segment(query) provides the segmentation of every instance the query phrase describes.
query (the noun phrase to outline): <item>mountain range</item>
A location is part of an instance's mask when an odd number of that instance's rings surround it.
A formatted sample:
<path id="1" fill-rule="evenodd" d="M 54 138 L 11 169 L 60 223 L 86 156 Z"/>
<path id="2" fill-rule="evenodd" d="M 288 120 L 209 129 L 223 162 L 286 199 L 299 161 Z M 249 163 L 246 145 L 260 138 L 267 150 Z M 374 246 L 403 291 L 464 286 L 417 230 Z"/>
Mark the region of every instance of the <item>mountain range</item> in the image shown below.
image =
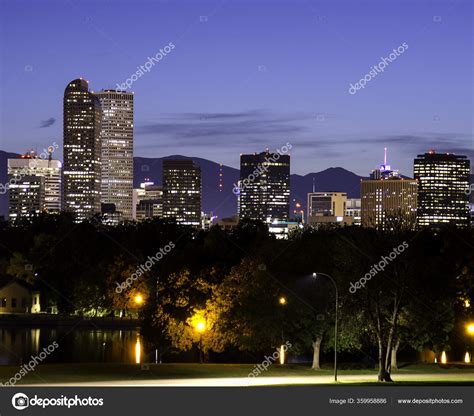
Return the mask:
<path id="1" fill-rule="evenodd" d="M 239 178 L 239 169 L 223 165 L 206 159 L 176 155 L 171 155 L 163 158 L 156 158 L 134 157 L 134 187 L 138 187 L 146 178 L 156 184 L 162 184 L 162 164 L 164 159 L 190 159 L 201 168 L 202 176 L 202 208 L 205 213 L 216 215 L 220 218 L 231 216 L 237 212 L 237 199 L 232 190 Z M 290 179 L 291 183 L 291 192 L 290 197 L 292 213 L 294 209 L 296 202 L 300 202 L 306 211 L 307 194 L 312 191 L 314 186 L 315 191 L 329 191 L 346 192 L 349 198 L 360 198 L 360 182 L 363 177 L 340 167 L 332 167 L 319 172 L 302 175 L 292 174 Z M 0 151 L 0 183 L 7 183 L 7 158 L 18 158 L 18 154 Z M 8 210 L 7 194 L 0 195 L 0 215 L 7 216 Z M 220 178 L 223 186 L 219 188 Z M 474 179 L 471 174 L 471 184 Z M 222 172 L 222 177 L 218 176 Z"/>

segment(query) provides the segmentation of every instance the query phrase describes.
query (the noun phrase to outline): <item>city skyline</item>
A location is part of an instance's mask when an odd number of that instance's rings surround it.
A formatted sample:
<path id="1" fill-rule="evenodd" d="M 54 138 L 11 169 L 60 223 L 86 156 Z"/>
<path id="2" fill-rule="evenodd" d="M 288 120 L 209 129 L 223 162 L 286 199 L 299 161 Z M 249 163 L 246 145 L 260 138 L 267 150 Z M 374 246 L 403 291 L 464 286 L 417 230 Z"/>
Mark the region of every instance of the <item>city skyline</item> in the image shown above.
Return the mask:
<path id="1" fill-rule="evenodd" d="M 384 4 L 384 10 L 372 1 L 361 7 L 344 2 L 317 8 L 303 3 L 296 7 L 286 3 L 267 5 L 263 1 L 252 6 L 252 16 L 236 2 L 215 2 L 196 4 L 186 3 L 186 11 L 176 5 L 144 2 L 126 12 L 133 31 L 116 24 L 114 17 L 124 13 L 122 4 L 112 9 L 98 3 L 91 11 L 64 2 L 46 2 L 42 7 L 32 3 L 27 10 L 16 3 L 4 3 L 2 7 L 6 38 L 2 100 L 10 100 L 2 115 L 0 149 L 22 153 L 27 148 L 41 148 L 61 137 L 61 100 L 63 85 L 80 75 L 89 80 L 92 91 L 115 88 L 142 67 L 150 68 L 131 83 L 136 108 L 135 151 L 136 156 L 160 157 L 178 154 L 209 159 L 238 168 L 240 153 L 260 152 L 267 147 L 272 150 L 287 142 L 292 144 L 292 173 L 303 174 L 340 166 L 363 176 L 381 160 L 381 149 L 389 147 L 391 161 L 405 175 L 412 176 L 412 157 L 431 149 L 467 155 L 472 160 L 472 142 L 469 86 L 472 64 L 451 65 L 469 57 L 469 3 L 463 0 L 454 7 L 438 3 L 429 7 L 396 2 Z M 349 88 L 404 42 L 409 47 L 356 94 L 349 93 Z M 68 22 L 48 26 L 46 16 L 53 8 L 58 22 Z M 44 42 L 30 46 L 24 42 L 32 36 Z M 153 24 L 157 16 L 165 16 L 160 26 Z M 370 19 L 371 24 L 365 32 L 359 29 Z M 156 58 L 171 43 L 176 46 Z M 299 30 L 293 30 L 296 19 L 301 22 Z M 79 41 L 82 48 L 66 48 Z M 401 19 L 404 23 L 403 30 L 395 24 Z M 22 107 L 21 119 L 14 111 Z"/>

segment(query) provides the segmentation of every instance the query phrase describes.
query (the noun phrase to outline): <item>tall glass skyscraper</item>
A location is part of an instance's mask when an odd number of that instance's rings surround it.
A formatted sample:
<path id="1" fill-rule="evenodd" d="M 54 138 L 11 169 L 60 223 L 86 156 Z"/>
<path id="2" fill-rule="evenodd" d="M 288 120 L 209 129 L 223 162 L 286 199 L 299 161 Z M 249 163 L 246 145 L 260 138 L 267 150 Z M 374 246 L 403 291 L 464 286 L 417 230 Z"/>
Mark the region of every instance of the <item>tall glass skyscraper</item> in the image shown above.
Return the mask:
<path id="1" fill-rule="evenodd" d="M 178 224 L 200 227 L 201 223 L 201 169 L 194 164 L 192 160 L 173 160 L 169 159 L 163 161 L 163 217 L 176 219 Z"/>
<path id="2" fill-rule="evenodd" d="M 242 154 L 240 166 L 239 215 L 241 219 L 245 218 L 264 221 L 268 223 L 275 221 L 289 221 L 290 175 L 290 156 L 277 153 L 273 154 L 268 151 L 257 154 Z"/>
<path id="3" fill-rule="evenodd" d="M 417 221 L 418 227 L 435 226 L 450 223 L 460 227 L 468 227 L 470 223 L 470 216 L 469 197 L 467 191 L 469 187 L 470 163 L 466 156 L 450 154 L 439 154 L 432 151 L 418 156 L 414 161 L 414 176 L 418 183 L 418 198 Z"/>
<path id="4" fill-rule="evenodd" d="M 63 209 L 74 214 L 75 220 L 79 222 L 101 211 L 100 201 L 101 173 L 101 143 L 100 138 L 102 113 L 99 101 L 88 88 L 88 82 L 81 78 L 70 82 L 65 89 L 63 106 L 64 116 L 63 124 L 64 132 L 64 145 L 63 149 L 64 165 L 64 180 Z"/>
<path id="5" fill-rule="evenodd" d="M 116 209 L 124 220 L 132 220 L 133 212 L 133 203 L 132 199 L 133 189 L 133 149 L 134 97 L 133 93 L 113 90 L 105 90 L 94 94 L 99 100 L 102 110 L 101 137 L 101 202 L 105 204 L 114 204 Z"/>

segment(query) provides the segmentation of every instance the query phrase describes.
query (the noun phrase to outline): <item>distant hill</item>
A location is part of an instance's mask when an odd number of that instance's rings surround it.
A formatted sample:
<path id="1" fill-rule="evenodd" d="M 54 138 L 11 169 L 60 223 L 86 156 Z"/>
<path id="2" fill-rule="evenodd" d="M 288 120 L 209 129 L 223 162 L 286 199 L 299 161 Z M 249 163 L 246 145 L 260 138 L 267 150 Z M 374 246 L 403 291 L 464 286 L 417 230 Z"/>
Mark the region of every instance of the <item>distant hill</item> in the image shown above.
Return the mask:
<path id="1" fill-rule="evenodd" d="M 234 184 L 239 180 L 239 170 L 225 165 L 221 167 L 219 163 L 200 158 L 173 155 L 161 158 L 134 157 L 134 187 L 136 187 L 147 178 L 157 184 L 162 184 L 162 164 L 164 159 L 190 159 L 202 169 L 202 207 L 204 212 L 224 217 L 229 217 L 237 212 L 237 199 L 232 191 Z M 294 209 L 295 201 L 302 203 L 306 210 L 307 193 L 313 191 L 313 182 L 315 191 L 333 191 L 346 192 L 350 198 L 360 198 L 360 181 L 363 177 L 357 175 L 341 167 L 333 167 L 316 173 L 310 173 L 304 176 L 295 174 L 291 175 L 291 213 Z M 17 157 L 18 154 L 0 151 L 0 183 L 7 183 L 7 159 Z M 0 195 L 0 215 L 7 215 L 8 208 L 7 195 Z M 219 190 L 219 175 L 221 171 L 223 187 Z M 474 183 L 474 175 L 471 175 L 471 183 Z"/>

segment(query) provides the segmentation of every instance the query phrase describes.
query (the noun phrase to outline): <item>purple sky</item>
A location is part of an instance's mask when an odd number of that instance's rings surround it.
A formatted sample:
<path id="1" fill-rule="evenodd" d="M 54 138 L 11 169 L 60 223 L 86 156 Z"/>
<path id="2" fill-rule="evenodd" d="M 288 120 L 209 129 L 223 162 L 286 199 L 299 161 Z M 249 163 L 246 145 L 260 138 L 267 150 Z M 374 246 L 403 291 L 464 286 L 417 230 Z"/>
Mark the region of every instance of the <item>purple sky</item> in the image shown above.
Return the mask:
<path id="1" fill-rule="evenodd" d="M 288 141 L 292 144 L 292 172 L 302 174 L 339 165 L 364 176 L 382 161 L 384 146 L 389 147 L 389 162 L 404 173 L 411 176 L 413 157 L 429 149 L 473 155 L 472 2 L 468 0 L 454 1 L 297 1 L 244 0 L 186 1 L 48 1 L 3 0 L 0 4 L 1 45 L 0 100 L 1 109 L 0 150 L 20 152 L 30 148 L 42 149 L 55 142 L 62 144 L 62 101 L 64 89 L 69 81 L 81 76 L 88 79 L 92 90 L 111 88 L 123 82 L 161 48 L 172 42 L 177 47 L 132 85 L 135 96 L 135 156 L 159 157 L 174 154 L 201 157 L 238 167 L 240 153 L 279 148 Z M 365 76 L 375 64 L 405 42 L 409 48 L 354 95 L 348 94 L 349 86 Z"/>

